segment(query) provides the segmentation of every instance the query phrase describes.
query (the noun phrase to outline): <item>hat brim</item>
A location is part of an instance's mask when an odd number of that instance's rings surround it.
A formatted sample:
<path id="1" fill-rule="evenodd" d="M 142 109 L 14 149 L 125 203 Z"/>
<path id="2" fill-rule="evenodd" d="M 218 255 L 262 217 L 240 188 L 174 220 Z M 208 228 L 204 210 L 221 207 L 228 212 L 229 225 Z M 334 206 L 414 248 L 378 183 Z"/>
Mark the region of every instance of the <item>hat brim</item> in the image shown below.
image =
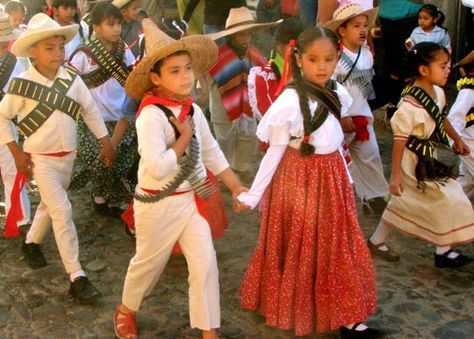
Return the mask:
<path id="1" fill-rule="evenodd" d="M 28 33 L 28 31 L 12 44 L 12 48 L 11 49 L 12 53 L 18 57 L 32 57 L 28 52 L 28 48 L 41 41 L 48 38 L 56 36 L 65 36 L 65 44 L 71 41 L 77 33 L 79 27 L 76 23 L 72 25 L 65 26 L 58 28 L 47 29 Z"/>
<path id="2" fill-rule="evenodd" d="M 4 36 L 0 36 L 0 42 L 10 42 L 10 41 L 18 39 L 21 35 L 21 32 L 18 30 L 14 30 L 9 34 Z"/>
<path id="3" fill-rule="evenodd" d="M 337 29 L 345 22 L 355 17 L 363 15 L 368 17 L 368 24 L 369 28 L 375 26 L 376 20 L 378 13 L 378 7 L 377 7 L 358 13 L 357 13 L 343 19 L 329 21 L 323 26 L 333 31 L 337 34 Z"/>
<path id="4" fill-rule="evenodd" d="M 275 26 L 283 22 L 283 18 L 275 22 L 265 23 L 258 23 L 246 24 L 238 26 L 218 32 L 215 33 L 211 33 L 204 35 L 214 40 L 217 40 L 223 37 L 228 36 L 234 34 L 238 32 L 245 31 L 250 29 L 254 29 L 258 33 Z"/>
<path id="5" fill-rule="evenodd" d="M 218 48 L 214 41 L 202 35 L 192 35 L 175 41 L 144 57 L 136 66 L 129 75 L 126 81 L 125 88 L 127 94 L 135 99 L 140 100 L 146 92 L 150 91 L 154 86 L 149 78 L 149 73 L 156 62 L 178 51 L 186 51 L 190 53 L 192 62 L 193 69 L 196 75 L 200 75 L 209 69 L 214 63 L 217 58 Z"/>
<path id="6" fill-rule="evenodd" d="M 117 1 L 112 1 L 112 4 L 118 8 L 121 9 L 128 4 L 134 0 L 126 0 L 120 1 L 122 0 L 115 0 Z"/>

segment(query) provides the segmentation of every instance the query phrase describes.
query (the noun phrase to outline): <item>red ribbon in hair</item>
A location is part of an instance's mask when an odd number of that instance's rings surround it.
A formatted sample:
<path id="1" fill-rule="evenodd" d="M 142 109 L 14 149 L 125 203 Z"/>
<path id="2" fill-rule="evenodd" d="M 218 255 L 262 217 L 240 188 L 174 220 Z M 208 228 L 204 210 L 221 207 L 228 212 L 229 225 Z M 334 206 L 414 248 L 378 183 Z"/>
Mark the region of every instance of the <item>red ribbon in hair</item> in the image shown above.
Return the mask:
<path id="1" fill-rule="evenodd" d="M 303 139 L 303 142 L 307 144 L 309 143 L 310 139 L 310 135 L 305 135 Z"/>
<path id="2" fill-rule="evenodd" d="M 290 77 L 290 74 L 289 59 L 291 56 L 291 54 L 296 45 L 296 41 L 295 39 L 291 39 L 287 48 L 285 52 L 283 68 L 279 84 L 274 94 L 276 98 L 281 92 L 288 82 Z"/>
<path id="3" fill-rule="evenodd" d="M 22 211 L 20 199 L 20 194 L 26 182 L 28 177 L 26 173 L 22 172 L 17 172 L 14 183 L 10 199 L 11 199 L 11 206 L 6 219 L 5 224 L 5 238 L 17 237 L 20 235 L 17 224 L 24 217 Z"/>

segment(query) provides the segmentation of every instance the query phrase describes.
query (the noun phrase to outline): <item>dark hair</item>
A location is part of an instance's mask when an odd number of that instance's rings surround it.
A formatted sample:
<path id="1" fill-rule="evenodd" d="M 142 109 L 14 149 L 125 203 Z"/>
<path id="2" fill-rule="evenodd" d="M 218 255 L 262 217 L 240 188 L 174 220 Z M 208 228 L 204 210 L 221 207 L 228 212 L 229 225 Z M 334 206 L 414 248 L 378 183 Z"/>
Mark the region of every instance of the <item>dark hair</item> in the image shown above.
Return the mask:
<path id="1" fill-rule="evenodd" d="M 138 12 L 138 17 L 141 17 L 141 19 L 148 18 L 149 16 L 147 12 L 143 9 L 140 9 Z"/>
<path id="2" fill-rule="evenodd" d="M 5 12 L 9 14 L 16 12 L 22 12 L 26 14 L 26 9 L 24 5 L 19 1 L 15 0 L 12 0 L 7 3 L 4 8 Z"/>
<path id="3" fill-rule="evenodd" d="M 298 19 L 294 17 L 290 17 L 283 20 L 283 21 L 278 27 L 275 36 L 275 43 L 288 44 L 291 39 L 296 39 L 301 33 L 304 29 L 303 23 Z"/>
<path id="4" fill-rule="evenodd" d="M 436 23 L 436 25 L 442 28 L 447 32 L 447 28 L 443 27 L 442 25 L 445 19 L 445 15 L 439 8 L 434 5 L 430 4 L 424 4 L 418 11 L 417 13 L 418 17 L 421 12 L 425 12 L 429 14 L 432 17 L 436 19 L 437 18 L 438 19 Z"/>
<path id="5" fill-rule="evenodd" d="M 445 47 L 433 42 L 422 42 L 417 44 L 412 50 L 406 53 L 403 64 L 402 69 L 402 75 L 406 78 L 410 78 L 414 79 L 420 76 L 419 71 L 419 67 L 423 65 L 428 66 L 435 61 L 439 53 L 444 53 L 449 56 L 451 56 L 449 52 Z"/>
<path id="6" fill-rule="evenodd" d="M 120 9 L 108 2 L 101 2 L 95 5 L 90 14 L 89 35 L 89 39 L 91 38 L 93 31 L 93 25 L 99 25 L 103 22 L 108 19 L 116 19 L 122 22 L 123 18 Z"/>
<path id="7" fill-rule="evenodd" d="M 131 0 L 131 1 L 127 3 L 119 9 L 124 10 L 125 10 L 132 5 L 133 2 L 137 0 Z"/>
<path id="8" fill-rule="evenodd" d="M 161 67 L 162 67 L 165 60 L 172 56 L 186 55 L 190 56 L 190 53 L 186 50 L 179 50 L 159 60 L 155 63 L 151 69 L 151 73 L 152 72 L 156 73 L 161 76 Z"/>
<path id="9" fill-rule="evenodd" d="M 303 78 L 301 74 L 301 70 L 297 64 L 296 55 L 298 53 L 300 57 L 304 54 L 309 45 L 318 39 L 327 38 L 332 42 L 337 51 L 339 42 L 336 34 L 332 31 L 326 28 L 316 26 L 305 29 L 299 36 L 297 40 L 297 45 L 291 56 L 293 80 L 299 99 L 300 109 L 303 117 L 304 131 L 304 135 L 308 137 L 312 132 L 311 114 L 308 102 L 309 99 L 303 85 Z M 300 154 L 303 156 L 308 156 L 314 154 L 314 146 L 313 146 L 307 142 L 302 142 L 300 149 Z"/>
<path id="10" fill-rule="evenodd" d="M 77 1 L 75 0 L 54 0 L 52 4 L 53 9 L 54 8 L 57 8 L 61 6 L 68 7 L 72 7 L 77 8 Z"/>

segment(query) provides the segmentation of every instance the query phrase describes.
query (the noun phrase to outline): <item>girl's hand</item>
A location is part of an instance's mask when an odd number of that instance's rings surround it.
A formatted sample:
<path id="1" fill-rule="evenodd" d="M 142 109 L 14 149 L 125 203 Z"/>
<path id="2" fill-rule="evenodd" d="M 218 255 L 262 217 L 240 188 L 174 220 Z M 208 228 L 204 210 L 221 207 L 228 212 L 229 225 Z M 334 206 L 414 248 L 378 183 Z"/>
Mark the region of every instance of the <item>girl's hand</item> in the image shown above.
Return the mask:
<path id="1" fill-rule="evenodd" d="M 400 175 L 392 175 L 390 181 L 390 193 L 396 196 L 401 196 L 404 190 L 403 180 L 402 179 Z"/>
<path id="2" fill-rule="evenodd" d="M 244 203 L 238 200 L 237 198 L 241 193 L 248 192 L 248 188 L 244 187 L 245 186 L 240 186 L 233 190 L 232 194 L 233 200 L 233 210 L 236 212 L 241 212 L 245 210 L 250 209 L 250 207 Z"/>
<path id="3" fill-rule="evenodd" d="M 13 155 L 17 171 L 20 172 L 27 173 L 28 177 L 32 175 L 33 164 L 30 158 L 30 156 L 21 150 L 19 150 Z"/>
<path id="4" fill-rule="evenodd" d="M 191 138 L 194 133 L 195 125 L 194 121 L 192 117 L 193 116 L 188 115 L 183 122 L 179 121 L 177 118 L 173 117 L 170 118 L 171 123 L 176 127 L 181 135 L 187 137 Z"/>
<path id="5" fill-rule="evenodd" d="M 113 145 L 112 144 L 111 139 L 107 136 L 100 139 L 101 147 L 99 157 L 104 163 L 106 167 L 112 167 L 115 162 L 116 158 L 116 151 Z"/>
<path id="6" fill-rule="evenodd" d="M 462 156 L 465 156 L 470 154 L 470 150 L 468 146 L 461 140 L 463 139 L 458 139 L 456 140 L 455 140 L 452 146 L 452 149 L 455 154 L 458 154 Z"/>
<path id="7" fill-rule="evenodd" d="M 341 126 L 344 132 L 347 133 L 354 132 L 355 128 L 351 117 L 344 117 L 346 118 L 342 118 L 340 122 L 341 124 Z"/>

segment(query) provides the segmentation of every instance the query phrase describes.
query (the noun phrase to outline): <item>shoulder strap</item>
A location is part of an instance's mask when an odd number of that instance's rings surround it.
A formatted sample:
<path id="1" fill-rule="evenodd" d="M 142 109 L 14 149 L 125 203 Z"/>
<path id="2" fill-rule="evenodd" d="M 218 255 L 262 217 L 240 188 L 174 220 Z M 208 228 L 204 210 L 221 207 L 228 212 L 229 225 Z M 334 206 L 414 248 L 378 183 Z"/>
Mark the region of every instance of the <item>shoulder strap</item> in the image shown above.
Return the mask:
<path id="1" fill-rule="evenodd" d="M 171 118 L 175 117 L 171 110 L 167 107 L 165 105 L 159 104 L 153 104 L 162 110 L 165 114 L 168 119 L 169 122 L 173 128 L 175 135 L 176 140 L 180 137 L 180 133 L 176 127 L 170 120 Z M 191 106 L 189 114 L 189 115 L 193 116 L 194 114 L 194 107 L 192 104 Z"/>
<path id="2" fill-rule="evenodd" d="M 113 54 L 108 51 L 98 39 L 91 39 L 87 44 L 90 48 L 94 59 L 101 69 L 115 79 L 123 86 L 125 85 L 125 82 L 130 72 L 130 70 L 125 64 L 123 60 L 125 51 L 125 43 L 121 40 L 119 40 L 116 52 Z"/>
<path id="3" fill-rule="evenodd" d="M 351 68 L 348 73 L 342 81 L 341 83 L 344 83 L 349 77 L 354 70 L 361 54 L 362 47 L 359 47 L 358 53 L 356 59 L 352 64 Z M 347 56 L 345 57 L 350 60 L 350 59 L 344 52 L 341 57 Z"/>
<path id="4" fill-rule="evenodd" d="M 5 58 L 0 66 L 0 96 L 1 96 L 0 100 L 2 99 L 5 93 L 4 93 L 3 89 L 10 79 L 10 77 L 16 65 L 17 61 L 17 59 L 12 53 L 8 52 Z"/>

